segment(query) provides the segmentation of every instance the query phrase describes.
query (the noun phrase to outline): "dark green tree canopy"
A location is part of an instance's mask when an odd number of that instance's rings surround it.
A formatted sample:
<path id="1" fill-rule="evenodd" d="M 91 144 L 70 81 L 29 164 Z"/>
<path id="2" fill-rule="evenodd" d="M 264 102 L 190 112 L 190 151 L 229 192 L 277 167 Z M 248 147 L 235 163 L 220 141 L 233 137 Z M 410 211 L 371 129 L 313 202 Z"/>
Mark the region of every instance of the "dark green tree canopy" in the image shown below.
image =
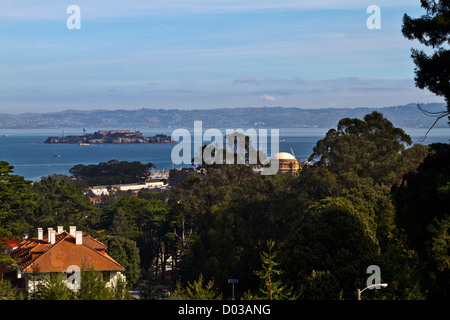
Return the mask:
<path id="1" fill-rule="evenodd" d="M 13 174 L 14 167 L 3 161 L 0 161 L 0 238 L 13 236 L 22 236 L 22 233 L 28 233 L 23 219 L 32 213 L 36 206 L 36 196 L 31 191 L 31 183 L 20 176 Z"/>
<path id="2" fill-rule="evenodd" d="M 285 283 L 290 282 L 296 290 L 300 290 L 307 282 L 313 271 L 319 271 L 327 273 L 327 282 L 338 282 L 340 286 L 333 286 L 323 292 L 319 299 L 337 299 L 342 288 L 348 295 L 356 287 L 358 280 L 366 266 L 370 265 L 379 251 L 378 243 L 372 230 L 370 230 L 369 223 L 364 216 L 357 211 L 350 201 L 344 198 L 326 198 L 314 204 L 295 222 L 295 226 L 288 236 L 283 249 L 286 253 L 284 263 L 286 270 L 285 274 L 289 274 L 289 278 L 286 278 Z M 308 299 L 313 297 L 305 295 L 306 291 L 301 298 Z"/>
<path id="3" fill-rule="evenodd" d="M 395 222 L 398 227 L 404 230 L 409 244 L 417 253 L 421 261 L 421 267 L 424 271 L 423 287 L 427 288 L 429 297 L 442 299 L 449 296 L 450 280 L 450 153 L 450 145 L 437 144 L 432 146 L 434 153 L 430 154 L 416 170 L 405 176 L 403 183 L 397 188 L 393 188 L 393 201 L 396 206 Z"/>
<path id="4" fill-rule="evenodd" d="M 123 266 L 125 267 L 125 274 L 127 282 L 127 286 L 130 287 L 138 283 L 140 276 L 140 261 L 139 250 L 136 245 L 135 241 L 128 239 L 124 237 L 112 236 L 107 236 L 105 243 L 108 248 L 108 254 L 112 257 Z"/>
<path id="5" fill-rule="evenodd" d="M 446 0 L 421 0 L 421 6 L 426 10 L 426 14 L 419 18 L 414 19 L 405 14 L 403 18 L 403 26 L 402 31 L 405 37 L 411 40 L 415 39 L 419 40 L 422 44 L 436 48 L 450 41 L 450 24 L 449 20 L 450 14 L 450 1 Z"/>
<path id="6" fill-rule="evenodd" d="M 314 148 L 309 160 L 317 160 L 316 165 L 328 167 L 332 172 L 342 172 L 351 171 L 356 173 L 361 177 L 371 177 L 376 182 L 392 183 L 395 179 L 389 174 L 396 171 L 395 170 L 401 160 L 401 154 L 404 150 L 406 145 L 410 145 L 412 142 L 410 136 L 405 133 L 403 129 L 394 127 L 390 121 L 383 117 L 381 113 L 376 111 L 366 115 L 363 120 L 346 118 L 339 121 L 336 129 L 330 129 L 324 139 L 319 140 Z"/>
<path id="7" fill-rule="evenodd" d="M 33 219 L 28 220 L 35 226 L 52 226 L 61 225 L 67 228 L 71 225 L 75 225 L 82 230 L 88 232 L 92 232 L 94 224 L 98 222 L 100 213 L 98 209 L 93 206 L 89 199 L 84 193 L 83 185 L 63 175 L 59 176 L 49 176 L 44 178 L 38 183 L 33 184 L 32 189 L 38 196 L 36 209 L 34 211 Z"/>
<path id="8" fill-rule="evenodd" d="M 69 172 L 76 178 L 82 180 L 91 185 L 105 185 L 125 183 L 132 183 L 141 182 L 149 176 L 149 170 L 156 167 L 152 163 L 144 164 L 137 161 L 130 162 L 124 161 L 111 160 L 107 162 L 102 162 L 97 165 L 87 165 L 79 164 L 70 169 Z"/>

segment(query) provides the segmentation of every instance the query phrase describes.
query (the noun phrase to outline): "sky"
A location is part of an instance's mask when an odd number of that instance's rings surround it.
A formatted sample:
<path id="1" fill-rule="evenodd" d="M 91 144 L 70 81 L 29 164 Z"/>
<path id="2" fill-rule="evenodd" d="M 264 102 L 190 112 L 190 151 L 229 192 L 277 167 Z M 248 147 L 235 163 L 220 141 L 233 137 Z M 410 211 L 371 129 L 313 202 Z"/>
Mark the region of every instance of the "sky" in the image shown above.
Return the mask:
<path id="1" fill-rule="evenodd" d="M 167 109 L 200 109 L 274 106 L 308 108 L 351 107 L 384 107 L 414 103 L 444 102 L 442 98 L 414 86 L 414 64 L 411 58 L 411 48 L 422 48 L 418 42 L 405 39 L 401 32 L 402 18 L 405 13 L 415 18 L 425 14 L 418 0 L 318 0 L 314 1 L 292 0 L 84 0 L 1 0 L 0 5 L 0 113 L 51 112 L 67 110 L 162 108 Z M 370 4 L 380 7 L 380 29 L 369 29 L 366 23 L 373 13 L 366 13 Z M 72 21 L 71 13 L 66 10 L 71 4 L 80 7 L 80 29 L 68 29 L 67 20 Z"/>

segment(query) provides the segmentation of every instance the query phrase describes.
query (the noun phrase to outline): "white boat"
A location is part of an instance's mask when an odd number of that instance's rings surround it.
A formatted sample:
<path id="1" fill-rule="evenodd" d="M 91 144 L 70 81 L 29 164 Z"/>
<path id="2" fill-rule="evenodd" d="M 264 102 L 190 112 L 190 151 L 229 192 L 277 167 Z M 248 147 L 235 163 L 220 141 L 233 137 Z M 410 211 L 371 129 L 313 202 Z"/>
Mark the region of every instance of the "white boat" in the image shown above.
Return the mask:
<path id="1" fill-rule="evenodd" d="M 88 146 L 91 144 L 85 143 L 79 143 L 79 146 Z"/>

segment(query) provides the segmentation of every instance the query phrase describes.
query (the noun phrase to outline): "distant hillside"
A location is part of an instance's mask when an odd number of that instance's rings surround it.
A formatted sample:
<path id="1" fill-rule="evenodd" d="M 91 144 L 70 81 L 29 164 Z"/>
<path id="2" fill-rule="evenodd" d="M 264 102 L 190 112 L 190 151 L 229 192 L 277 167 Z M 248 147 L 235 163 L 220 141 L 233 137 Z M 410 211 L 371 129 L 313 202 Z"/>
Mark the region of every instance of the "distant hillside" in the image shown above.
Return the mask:
<path id="1" fill-rule="evenodd" d="M 230 128 L 244 128 L 257 127 L 278 128 L 301 127 L 315 127 L 328 128 L 335 127 L 339 120 L 346 117 L 355 118 L 361 118 L 366 114 L 376 110 L 382 112 L 395 126 L 405 128 L 428 128 L 434 123 L 434 118 L 426 117 L 414 103 L 402 106 L 396 106 L 381 108 L 340 108 L 312 109 L 273 107 L 216 109 L 202 110 L 153 109 L 121 110 L 102 110 L 82 111 L 70 110 L 52 113 L 26 113 L 17 115 L 5 114 L 0 114 L 0 129 L 54 128 L 109 128 L 113 129 L 126 127 L 131 128 L 136 127 L 141 128 L 191 128 L 196 120 L 203 120 L 203 127 Z M 445 103 L 431 103 L 422 106 L 428 110 L 433 111 L 441 111 L 445 109 Z M 442 119 L 435 127 L 448 127 L 448 119 Z"/>

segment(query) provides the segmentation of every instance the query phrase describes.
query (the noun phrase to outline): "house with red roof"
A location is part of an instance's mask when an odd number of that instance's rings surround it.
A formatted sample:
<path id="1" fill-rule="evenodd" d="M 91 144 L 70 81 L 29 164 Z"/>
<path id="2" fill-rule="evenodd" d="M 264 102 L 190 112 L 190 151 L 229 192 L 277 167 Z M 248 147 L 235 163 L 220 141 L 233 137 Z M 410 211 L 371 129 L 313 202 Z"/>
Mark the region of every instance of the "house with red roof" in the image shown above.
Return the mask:
<path id="1" fill-rule="evenodd" d="M 13 250 L 19 246 L 20 242 L 19 240 L 15 239 L 9 239 L 5 237 L 0 242 L 1 244 L 2 242 L 2 249 L 4 252 L 4 253 L 8 254 Z"/>
<path id="2" fill-rule="evenodd" d="M 60 274 L 69 287 L 73 289 L 79 288 L 81 278 L 79 272 L 82 270 L 94 270 L 100 274 L 109 286 L 114 284 L 119 278 L 125 280 L 125 276 L 122 273 L 125 268 L 106 253 L 107 247 L 102 243 L 84 232 L 76 230 L 76 227 L 72 226 L 69 228 L 69 232 L 65 231 L 62 226 L 58 226 L 56 231 L 50 227 L 45 235 L 43 228 L 38 228 L 37 233 L 37 237 L 24 239 L 19 243 L 18 247 L 11 251 L 9 255 L 18 262 L 14 267 L 17 274 L 17 278 L 22 279 L 25 288 L 30 294 L 35 289 L 37 284 L 45 278 L 53 274 Z"/>
<path id="3" fill-rule="evenodd" d="M 89 197 L 90 201 L 91 202 L 95 205 L 99 204 L 101 201 L 101 196 L 100 195 L 93 197 Z"/>

